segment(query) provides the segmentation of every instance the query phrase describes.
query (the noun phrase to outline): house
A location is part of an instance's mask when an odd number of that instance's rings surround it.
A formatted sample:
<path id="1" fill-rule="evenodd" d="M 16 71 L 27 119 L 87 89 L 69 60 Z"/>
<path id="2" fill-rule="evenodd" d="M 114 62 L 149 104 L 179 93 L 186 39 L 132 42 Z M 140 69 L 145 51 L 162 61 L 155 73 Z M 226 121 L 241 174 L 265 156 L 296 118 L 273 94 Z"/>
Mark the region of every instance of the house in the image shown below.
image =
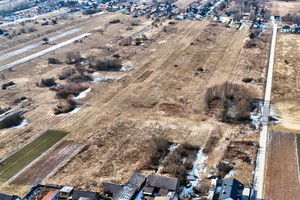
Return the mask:
<path id="1" fill-rule="evenodd" d="M 144 196 L 145 195 L 152 196 L 157 193 L 158 195 L 156 196 L 166 196 L 170 193 L 168 192 L 173 192 L 176 194 L 180 186 L 180 182 L 179 179 L 175 178 L 168 177 L 164 176 L 154 175 L 156 174 L 152 174 L 147 177 L 147 179 L 146 186 L 143 191 Z"/>
<path id="2" fill-rule="evenodd" d="M 300 24 L 298 24 L 295 26 L 294 33 L 299 34 L 300 34 Z"/>
<path id="3" fill-rule="evenodd" d="M 144 184 L 146 179 L 146 177 L 138 173 L 134 172 L 134 173 L 131 177 L 124 185 L 121 190 L 117 193 L 113 199 L 116 200 L 132 200 L 137 194 L 141 188 Z"/>
<path id="4" fill-rule="evenodd" d="M 223 182 L 220 193 L 219 200 L 242 200 L 242 196 L 244 188 L 244 185 L 237 180 L 235 179 L 230 179 L 223 181 Z"/>
<path id="5" fill-rule="evenodd" d="M 286 33 L 287 32 L 291 32 L 291 27 L 289 26 L 283 26 L 280 31 L 281 32 Z"/>
<path id="6" fill-rule="evenodd" d="M 78 190 L 73 190 L 72 195 L 72 200 L 99 200 L 100 198 L 100 194 L 97 192 L 92 191 Z"/>
<path id="7" fill-rule="evenodd" d="M 73 187 L 68 186 L 64 186 L 59 192 L 61 198 L 67 198 L 71 197 L 71 194 L 73 190 Z"/>
<path id="8" fill-rule="evenodd" d="M 113 196 L 117 194 L 122 188 L 123 186 L 120 184 L 115 183 L 111 183 L 107 182 L 109 183 L 105 183 L 104 189 L 104 193 L 108 195 L 106 196 Z"/>
<path id="9" fill-rule="evenodd" d="M 42 200 L 58 200 L 60 196 L 59 194 L 59 190 L 51 190 L 46 194 L 48 195 L 44 196 Z"/>
<path id="10" fill-rule="evenodd" d="M 21 200 L 21 198 L 17 196 L 13 195 L 6 194 L 0 193 L 0 199 L 3 200 Z"/>

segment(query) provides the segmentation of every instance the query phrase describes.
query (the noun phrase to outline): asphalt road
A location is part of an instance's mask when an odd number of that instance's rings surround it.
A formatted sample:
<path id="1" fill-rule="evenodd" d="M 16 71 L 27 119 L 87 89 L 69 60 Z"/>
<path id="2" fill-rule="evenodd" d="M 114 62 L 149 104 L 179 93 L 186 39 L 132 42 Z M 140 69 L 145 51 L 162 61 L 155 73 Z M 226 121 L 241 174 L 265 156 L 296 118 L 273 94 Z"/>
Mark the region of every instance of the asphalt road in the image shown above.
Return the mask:
<path id="1" fill-rule="evenodd" d="M 274 16 L 273 18 L 273 31 L 271 47 L 270 54 L 269 62 L 267 79 L 266 83 L 266 87 L 264 101 L 262 120 L 261 122 L 262 128 L 260 135 L 259 147 L 258 152 L 256 166 L 254 182 L 254 194 L 252 199 L 262 200 L 264 196 L 264 183 L 266 156 L 267 139 L 268 129 L 268 119 L 270 112 L 270 108 L 271 92 L 272 84 L 273 72 L 274 64 L 275 52 L 276 42 L 277 28 L 277 24 L 274 23 Z"/>

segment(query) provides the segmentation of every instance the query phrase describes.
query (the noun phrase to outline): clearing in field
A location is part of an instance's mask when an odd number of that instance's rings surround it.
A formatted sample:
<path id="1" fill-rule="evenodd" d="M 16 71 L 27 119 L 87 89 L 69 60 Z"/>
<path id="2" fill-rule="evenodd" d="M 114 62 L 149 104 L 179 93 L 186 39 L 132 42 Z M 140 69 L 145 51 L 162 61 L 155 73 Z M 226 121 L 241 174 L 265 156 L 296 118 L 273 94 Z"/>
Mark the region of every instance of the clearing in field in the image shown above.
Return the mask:
<path id="1" fill-rule="evenodd" d="M 49 130 L 28 144 L 0 163 L 0 182 L 6 182 L 22 169 L 28 165 L 42 154 L 68 134 L 68 132 L 53 130 Z"/>
<path id="2" fill-rule="evenodd" d="M 52 150 L 48 152 L 44 155 L 36 162 L 33 165 L 26 169 L 20 174 L 11 182 L 14 184 L 31 184 L 35 185 L 40 183 L 55 170 L 60 166 L 70 159 L 74 154 L 76 154 L 81 147 L 83 145 L 70 141 L 63 141 Z"/>
<path id="3" fill-rule="evenodd" d="M 279 132 L 280 131 L 270 131 L 269 134 L 267 150 L 267 163 L 265 183 L 265 199 L 283 199 L 296 200 L 300 199 L 300 192 L 299 173 L 297 165 L 296 140 L 296 136 L 295 134 Z"/>

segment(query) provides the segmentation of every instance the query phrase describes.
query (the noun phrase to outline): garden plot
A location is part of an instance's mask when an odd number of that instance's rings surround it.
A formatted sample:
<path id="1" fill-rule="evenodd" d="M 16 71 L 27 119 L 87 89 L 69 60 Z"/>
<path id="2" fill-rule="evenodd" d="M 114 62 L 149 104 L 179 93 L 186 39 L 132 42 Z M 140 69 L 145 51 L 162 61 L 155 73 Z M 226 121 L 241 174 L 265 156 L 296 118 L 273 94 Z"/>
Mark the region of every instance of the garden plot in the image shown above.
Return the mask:
<path id="1" fill-rule="evenodd" d="M 286 199 L 295 200 L 300 199 L 300 189 L 298 165 L 297 166 L 296 138 L 295 134 L 289 133 L 285 133 L 277 131 L 270 131 L 269 134 L 267 149 L 267 165 L 265 179 L 265 199 Z"/>
<path id="2" fill-rule="evenodd" d="M 34 162 L 31 166 L 27 168 L 15 178 L 12 182 L 14 184 L 38 184 L 40 183 L 50 175 L 57 169 L 65 163 L 73 156 L 75 155 L 82 146 L 81 144 L 72 142 L 73 141 L 65 141 L 63 142 L 62 142 L 58 145 L 52 150 L 43 155 L 38 161 Z"/>
<path id="3" fill-rule="evenodd" d="M 0 182 L 5 182 L 12 178 L 12 177 L 23 169 L 45 152 L 51 147 L 58 142 L 64 137 L 68 134 L 68 132 L 52 130 L 49 130 L 44 133 L 20 149 L 4 160 L 1 161 L 0 166 Z"/>

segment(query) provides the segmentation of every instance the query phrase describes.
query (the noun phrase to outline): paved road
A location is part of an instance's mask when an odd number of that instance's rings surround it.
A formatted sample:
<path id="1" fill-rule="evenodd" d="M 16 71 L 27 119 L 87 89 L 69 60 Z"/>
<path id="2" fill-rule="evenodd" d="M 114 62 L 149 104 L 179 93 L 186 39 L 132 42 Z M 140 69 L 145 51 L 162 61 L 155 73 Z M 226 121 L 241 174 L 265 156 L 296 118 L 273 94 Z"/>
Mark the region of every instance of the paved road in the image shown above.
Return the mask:
<path id="1" fill-rule="evenodd" d="M 70 44 L 77 40 L 81 39 L 90 35 L 92 34 L 90 33 L 86 33 L 81 35 L 80 35 L 71 39 L 56 45 L 52 46 L 51 47 L 36 53 L 18 60 L 2 66 L 0 68 L 0 72 L 4 70 L 8 69 L 23 63 L 31 60 L 48 53 L 53 51 Z"/>
<path id="2" fill-rule="evenodd" d="M 274 65 L 275 50 L 276 42 L 277 28 L 277 24 L 274 23 L 274 16 L 273 18 L 273 31 L 271 47 L 269 62 L 267 79 L 266 86 L 264 102 L 263 111 L 262 122 L 262 129 L 260 135 L 260 139 L 259 143 L 260 145 L 258 151 L 256 167 L 255 173 L 254 188 L 254 199 L 258 200 L 263 199 L 264 191 L 264 178 L 266 155 L 267 140 L 268 128 L 268 119 L 270 111 L 271 90 L 272 86 L 273 71 Z"/>
<path id="3" fill-rule="evenodd" d="M 26 52 L 30 50 L 38 47 L 42 45 L 43 45 L 44 42 L 41 41 L 41 42 L 27 46 L 23 48 L 19 49 L 15 51 L 10 52 L 1 56 L 0 57 L 0 61 L 4 60 L 9 58 L 20 54 Z M 72 34 L 80 31 L 82 29 L 73 29 L 69 31 L 68 31 L 53 37 L 49 38 L 49 42 L 53 42 L 54 41 L 62 38 Z"/>

